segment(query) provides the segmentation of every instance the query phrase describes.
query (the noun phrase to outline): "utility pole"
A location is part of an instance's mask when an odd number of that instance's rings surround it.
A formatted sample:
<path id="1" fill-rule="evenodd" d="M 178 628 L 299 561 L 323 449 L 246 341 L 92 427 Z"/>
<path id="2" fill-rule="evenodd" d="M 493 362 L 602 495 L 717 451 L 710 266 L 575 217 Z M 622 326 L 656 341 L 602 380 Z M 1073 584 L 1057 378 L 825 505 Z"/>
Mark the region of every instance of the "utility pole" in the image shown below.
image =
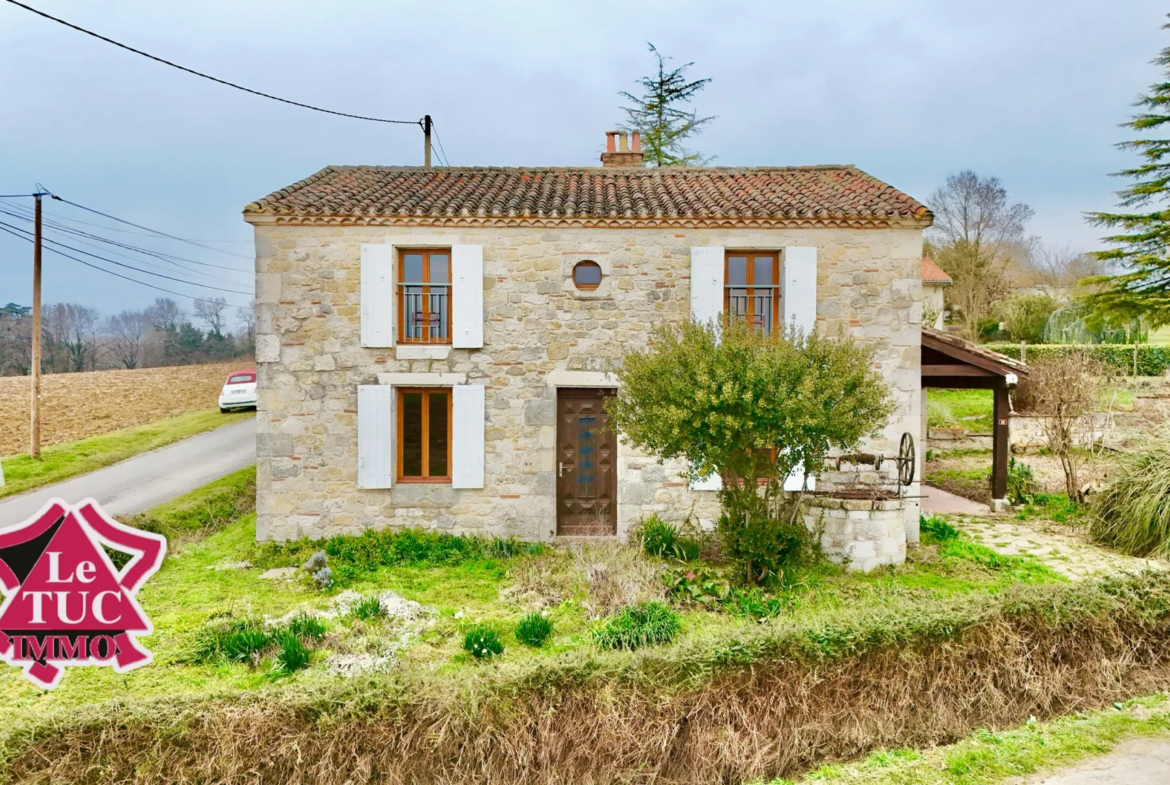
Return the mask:
<path id="1" fill-rule="evenodd" d="M 41 318 L 42 236 L 42 193 L 39 189 L 34 195 L 35 201 L 32 316 L 31 345 L 30 457 L 40 459 L 40 406 L 41 384 L 41 339 L 42 335 Z"/>
<path id="2" fill-rule="evenodd" d="M 432 125 L 432 117 L 428 114 L 424 116 L 423 124 L 425 151 L 425 167 L 430 168 L 432 165 L 431 159 L 432 155 L 432 145 L 431 141 Z"/>

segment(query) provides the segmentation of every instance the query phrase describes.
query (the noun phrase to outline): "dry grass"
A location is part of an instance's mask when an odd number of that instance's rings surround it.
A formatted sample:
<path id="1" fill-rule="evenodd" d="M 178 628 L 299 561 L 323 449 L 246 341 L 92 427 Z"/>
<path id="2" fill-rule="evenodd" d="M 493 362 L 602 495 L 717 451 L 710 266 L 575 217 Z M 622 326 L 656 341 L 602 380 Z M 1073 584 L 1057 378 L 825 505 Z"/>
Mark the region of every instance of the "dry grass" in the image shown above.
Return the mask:
<path id="1" fill-rule="evenodd" d="M 551 553 L 526 559 L 510 571 L 511 584 L 504 590 L 507 598 L 528 610 L 538 610 L 555 606 L 563 601 L 579 597 L 583 608 L 590 617 L 597 618 L 607 615 L 626 605 L 665 599 L 666 586 L 659 574 L 661 564 L 643 557 L 640 551 L 614 542 L 600 541 L 576 543 L 567 547 L 573 559 L 566 561 Z"/>
<path id="2" fill-rule="evenodd" d="M 957 740 L 977 728 L 1005 728 L 1034 716 L 1045 719 L 1170 686 L 1170 614 L 1165 583 L 1147 575 L 1116 596 L 1085 587 L 1040 590 L 975 614 L 951 628 L 929 623 L 904 640 L 907 630 L 858 619 L 852 632 L 831 626 L 804 633 L 806 641 L 840 640 L 842 654 L 802 655 L 779 639 L 733 641 L 701 656 L 684 648 L 627 659 L 624 666 L 582 661 L 520 673 L 494 668 L 472 669 L 460 685 L 439 687 L 436 674 L 398 673 L 308 691 L 254 694 L 245 697 L 96 706 L 17 731 L 2 743 L 4 771 L 10 781 L 89 783 L 105 782 L 460 783 L 491 785 L 564 785 L 580 783 L 737 783 L 795 774 L 822 762 L 855 757 L 877 747 L 939 744 Z"/>
<path id="3" fill-rule="evenodd" d="M 225 363 L 189 366 L 47 375 L 42 380 L 42 445 L 69 442 L 193 411 L 216 406 L 218 394 L 228 373 L 251 364 L 250 360 L 240 359 Z M 29 377 L 0 377 L 0 421 L 6 425 L 0 429 L 0 456 L 27 452 L 29 435 Z"/>

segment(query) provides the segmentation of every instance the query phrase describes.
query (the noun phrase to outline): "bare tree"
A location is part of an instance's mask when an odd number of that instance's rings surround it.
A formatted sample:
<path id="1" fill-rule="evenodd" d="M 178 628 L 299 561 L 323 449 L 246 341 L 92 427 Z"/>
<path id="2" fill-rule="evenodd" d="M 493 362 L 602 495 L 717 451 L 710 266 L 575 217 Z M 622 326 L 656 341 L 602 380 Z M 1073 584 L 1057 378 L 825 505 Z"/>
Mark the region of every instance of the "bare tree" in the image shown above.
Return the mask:
<path id="1" fill-rule="evenodd" d="M 51 360 L 56 369 L 76 372 L 93 369 L 96 361 L 97 330 L 100 314 L 95 308 L 72 303 L 58 303 L 45 308 L 43 319 L 45 335 Z"/>
<path id="2" fill-rule="evenodd" d="M 139 366 L 145 343 L 151 329 L 151 321 L 146 312 L 127 310 L 108 318 L 105 325 L 109 350 L 116 362 L 126 369 L 132 369 Z"/>
<path id="3" fill-rule="evenodd" d="M 1010 204 L 1005 189 L 995 177 L 981 178 L 972 170 L 949 175 L 944 186 L 936 190 L 928 200 L 936 218 L 929 236 L 935 247 L 935 260 L 955 280 L 948 292 L 948 297 L 969 337 L 977 337 L 980 322 L 989 316 L 996 303 L 1013 289 L 1007 273 L 1008 265 L 1024 243 L 1024 225 L 1033 215 L 1032 209 L 1025 204 Z"/>
<path id="4" fill-rule="evenodd" d="M 225 319 L 226 301 L 222 296 L 211 299 L 201 299 L 195 301 L 195 313 L 207 326 L 209 331 L 217 338 L 222 338 Z"/>
<path id="5" fill-rule="evenodd" d="M 161 332 L 171 332 L 177 330 L 179 325 L 185 319 L 185 314 L 175 301 L 168 298 L 156 298 L 154 304 L 147 309 L 146 314 L 153 328 Z"/>
<path id="6" fill-rule="evenodd" d="M 1094 441 L 1094 422 L 1107 381 L 1107 368 L 1083 352 L 1055 357 L 1032 365 L 1027 378 L 1025 394 L 1031 398 L 1031 410 L 1042 417 L 1049 450 L 1059 458 L 1065 475 L 1068 498 L 1079 502 L 1084 500 L 1080 479 L 1081 470 L 1088 460 Z"/>
<path id="7" fill-rule="evenodd" d="M 1103 275 L 1106 271 L 1106 265 L 1092 255 L 1075 250 L 1071 245 L 1057 245 L 1036 243 L 1029 257 L 1029 265 L 1037 284 L 1057 294 L 1067 294 L 1077 287 L 1082 280 L 1091 276 Z"/>
<path id="8" fill-rule="evenodd" d="M 13 303 L 0 308 L 0 376 L 9 375 L 25 375 L 30 372 L 31 360 L 31 308 Z"/>
<path id="9" fill-rule="evenodd" d="M 237 315 L 237 323 L 241 335 L 246 339 L 250 341 L 254 339 L 255 331 L 255 299 L 249 301 L 247 306 L 239 309 Z"/>

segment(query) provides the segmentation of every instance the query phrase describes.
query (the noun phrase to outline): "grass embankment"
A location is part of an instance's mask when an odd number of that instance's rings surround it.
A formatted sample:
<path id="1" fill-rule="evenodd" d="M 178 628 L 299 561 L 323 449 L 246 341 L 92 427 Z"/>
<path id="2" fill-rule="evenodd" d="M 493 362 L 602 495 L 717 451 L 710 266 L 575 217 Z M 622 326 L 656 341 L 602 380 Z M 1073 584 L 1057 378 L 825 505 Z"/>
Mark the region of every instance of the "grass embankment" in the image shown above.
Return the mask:
<path id="1" fill-rule="evenodd" d="M 35 460 L 25 453 L 3 458 L 2 465 L 5 483 L 0 489 L 0 498 L 19 493 L 96 470 L 127 459 L 139 454 L 171 444 L 187 437 L 254 416 L 251 411 L 226 414 L 220 414 L 217 408 L 189 413 L 72 442 L 49 446 L 43 449 L 41 459 Z"/>
<path id="2" fill-rule="evenodd" d="M 949 742 L 979 727 L 1000 727 L 1162 688 L 1170 658 L 1170 578 L 1147 575 L 1104 584 L 1068 584 L 1034 561 L 997 555 L 933 521 L 913 562 L 860 577 L 829 566 L 806 572 L 788 589 L 714 612 L 682 604 L 664 588 L 662 563 L 629 548 L 596 546 L 543 552 L 503 541 L 454 542 L 408 534 L 337 538 L 326 547 L 339 585 L 319 592 L 306 574 L 289 583 L 259 580 L 264 567 L 297 562 L 314 546 L 257 547 L 252 514 L 228 522 L 189 499 L 152 515 L 163 530 L 212 533 L 175 548 L 138 596 L 159 632 L 143 641 L 155 654 L 154 665 L 123 675 L 92 668 L 70 669 L 58 690 L 39 693 L 14 672 L 0 673 L 0 701 L 12 708 L 0 722 L 0 762 L 9 779 L 66 782 L 232 781 L 338 782 L 388 778 L 405 781 L 577 782 L 656 778 L 663 782 L 712 782 L 791 776 L 828 760 L 853 758 L 875 748 Z M 413 632 L 391 619 L 330 618 L 307 668 L 288 675 L 273 674 L 271 651 L 242 662 L 192 657 L 213 619 L 279 617 L 299 608 L 327 608 L 346 587 L 364 594 L 391 589 L 434 610 Z M 600 617 L 631 602 L 665 601 L 674 605 L 681 622 L 671 644 L 629 651 L 602 649 L 593 639 Z M 346 678 L 331 674 L 325 662 L 338 655 L 387 655 L 390 669 Z M 554 633 L 540 647 L 521 646 L 513 633 L 525 613 L 544 606 Z M 501 655 L 477 662 L 462 646 L 471 626 L 495 629 L 506 647 Z M 246 497 L 249 477 L 229 479 L 213 507 L 230 510 L 232 493 Z"/>
<path id="3" fill-rule="evenodd" d="M 1111 751 L 1114 746 L 1128 739 L 1170 736 L 1170 700 L 1165 693 L 1129 700 L 1101 710 L 1079 713 L 1049 722 L 1031 721 L 1020 727 L 1001 732 L 981 730 L 957 743 L 922 751 L 906 748 L 875 751 L 857 763 L 825 766 L 798 780 L 799 785 L 941 785 L 993 785 L 1012 778 L 1070 765 Z M 797 785 L 792 780 L 775 780 L 772 785 Z"/>

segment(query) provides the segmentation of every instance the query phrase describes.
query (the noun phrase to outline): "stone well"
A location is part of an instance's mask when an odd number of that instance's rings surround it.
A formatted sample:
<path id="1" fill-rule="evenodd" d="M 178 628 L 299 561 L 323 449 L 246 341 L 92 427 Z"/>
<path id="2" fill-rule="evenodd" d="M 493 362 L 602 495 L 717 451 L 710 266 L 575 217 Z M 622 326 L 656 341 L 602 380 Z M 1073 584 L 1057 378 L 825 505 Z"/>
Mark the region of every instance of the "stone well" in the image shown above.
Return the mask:
<path id="1" fill-rule="evenodd" d="M 821 532 L 821 544 L 826 557 L 837 563 L 846 563 L 849 569 L 867 572 L 879 566 L 904 563 L 906 555 L 905 501 L 899 497 L 846 498 L 830 495 L 816 495 L 805 500 L 804 521 L 809 530 Z"/>

